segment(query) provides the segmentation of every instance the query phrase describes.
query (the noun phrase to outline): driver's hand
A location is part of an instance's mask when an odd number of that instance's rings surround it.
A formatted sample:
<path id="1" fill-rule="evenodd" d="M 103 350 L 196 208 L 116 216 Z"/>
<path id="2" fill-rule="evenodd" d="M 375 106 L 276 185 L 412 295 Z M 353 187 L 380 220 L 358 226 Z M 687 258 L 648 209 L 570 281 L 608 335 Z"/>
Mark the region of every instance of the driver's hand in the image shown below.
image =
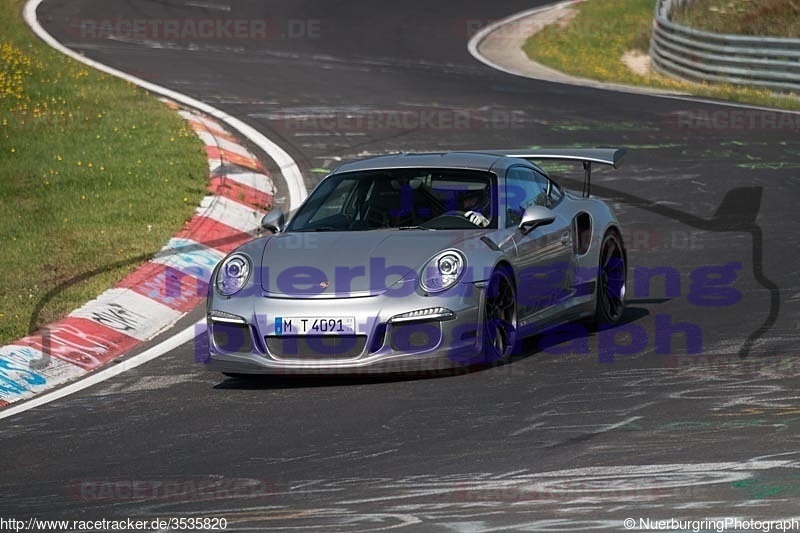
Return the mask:
<path id="1" fill-rule="evenodd" d="M 465 211 L 465 217 L 472 223 L 480 227 L 487 227 L 491 221 L 480 213 L 473 211 Z"/>

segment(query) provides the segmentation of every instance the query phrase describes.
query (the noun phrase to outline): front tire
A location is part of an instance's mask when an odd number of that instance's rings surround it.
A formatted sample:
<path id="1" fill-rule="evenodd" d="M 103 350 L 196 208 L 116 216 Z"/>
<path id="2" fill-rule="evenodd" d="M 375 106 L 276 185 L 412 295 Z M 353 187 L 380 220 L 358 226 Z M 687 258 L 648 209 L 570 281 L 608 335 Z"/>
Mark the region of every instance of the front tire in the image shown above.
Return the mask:
<path id="1" fill-rule="evenodd" d="M 625 253 L 621 238 L 615 231 L 609 231 L 604 237 L 600 250 L 596 299 L 595 320 L 598 326 L 615 324 L 619 322 L 624 312 L 627 275 L 627 269 Z"/>
<path id="2" fill-rule="evenodd" d="M 485 299 L 484 310 L 483 339 L 482 343 L 484 360 L 486 364 L 503 364 L 510 361 L 517 339 L 517 321 L 516 290 L 510 270 L 503 268 L 493 272 L 488 285 Z"/>

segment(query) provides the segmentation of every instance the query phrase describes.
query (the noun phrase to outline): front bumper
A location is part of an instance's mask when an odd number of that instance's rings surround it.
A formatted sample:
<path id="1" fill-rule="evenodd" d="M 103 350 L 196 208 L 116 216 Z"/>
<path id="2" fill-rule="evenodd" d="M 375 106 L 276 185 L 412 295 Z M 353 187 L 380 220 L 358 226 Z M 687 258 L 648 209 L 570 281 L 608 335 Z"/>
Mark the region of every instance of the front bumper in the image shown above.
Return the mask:
<path id="1" fill-rule="evenodd" d="M 317 374 L 424 373 L 464 367 L 484 362 L 481 355 L 482 331 L 482 314 L 485 282 L 460 284 L 436 296 L 426 296 L 416 293 L 401 298 L 389 297 L 384 294 L 364 297 L 289 299 L 269 297 L 249 297 L 245 300 L 213 298 L 209 303 L 208 331 L 210 352 L 209 369 L 229 373 L 256 374 Z M 275 317 L 355 317 L 356 330 L 350 335 L 306 335 L 297 337 L 276 335 Z"/>

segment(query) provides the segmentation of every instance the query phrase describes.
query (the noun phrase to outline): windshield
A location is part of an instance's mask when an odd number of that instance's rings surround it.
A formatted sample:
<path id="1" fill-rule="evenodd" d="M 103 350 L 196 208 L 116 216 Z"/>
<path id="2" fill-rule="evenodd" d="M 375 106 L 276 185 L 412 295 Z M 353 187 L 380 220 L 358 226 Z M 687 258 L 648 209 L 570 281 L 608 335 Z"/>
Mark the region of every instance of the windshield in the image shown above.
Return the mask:
<path id="1" fill-rule="evenodd" d="M 404 168 L 361 171 L 333 175 L 324 180 L 312 193 L 293 218 L 285 231 L 360 231 L 386 228 L 407 229 L 461 229 L 496 228 L 496 177 L 488 172 L 458 169 L 436 169 Z"/>

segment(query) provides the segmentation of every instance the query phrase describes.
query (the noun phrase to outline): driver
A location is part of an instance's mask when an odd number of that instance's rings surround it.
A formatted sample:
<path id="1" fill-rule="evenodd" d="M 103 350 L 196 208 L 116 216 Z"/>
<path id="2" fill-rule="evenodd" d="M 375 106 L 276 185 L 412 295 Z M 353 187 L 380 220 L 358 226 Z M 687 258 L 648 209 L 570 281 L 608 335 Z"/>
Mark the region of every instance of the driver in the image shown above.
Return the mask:
<path id="1" fill-rule="evenodd" d="M 471 190 L 461 194 L 460 201 L 461 210 L 465 211 L 464 216 L 472 223 L 480 227 L 485 227 L 490 224 L 490 220 L 483 213 L 488 213 L 488 197 L 484 190 Z"/>

